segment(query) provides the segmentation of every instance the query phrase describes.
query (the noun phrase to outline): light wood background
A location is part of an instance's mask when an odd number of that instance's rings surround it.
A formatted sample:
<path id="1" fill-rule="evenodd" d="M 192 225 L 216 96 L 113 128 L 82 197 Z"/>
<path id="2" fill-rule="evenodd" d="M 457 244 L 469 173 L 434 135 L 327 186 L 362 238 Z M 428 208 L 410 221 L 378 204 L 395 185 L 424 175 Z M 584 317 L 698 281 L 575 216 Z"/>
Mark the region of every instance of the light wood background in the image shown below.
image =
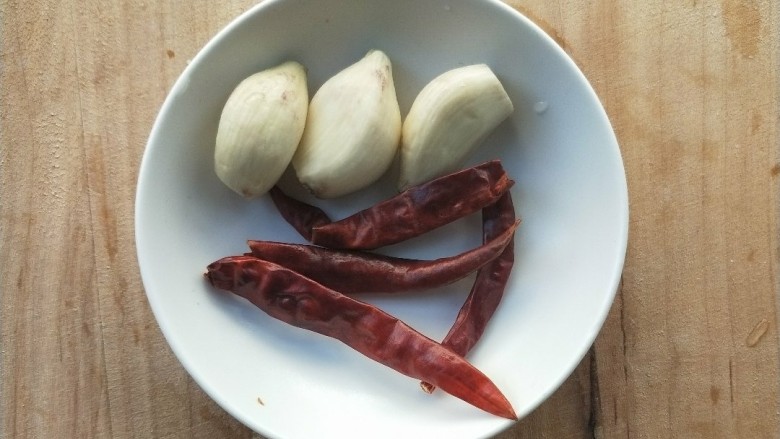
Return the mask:
<path id="1" fill-rule="evenodd" d="M 691 0 L 638 2 L 622 0 L 525 0 L 508 2 L 544 28 L 572 56 L 592 82 L 616 129 L 626 167 L 631 203 L 630 239 L 622 286 L 601 335 L 576 371 L 546 403 L 500 438 L 780 438 L 778 317 L 780 266 L 780 6 L 776 0 Z M 217 407 L 191 380 L 169 350 L 150 311 L 141 285 L 134 246 L 133 206 L 138 167 L 153 120 L 169 88 L 188 61 L 213 34 L 256 1 L 243 0 L 200 1 L 0 0 L 0 172 L 1 436 L 9 438 L 250 438 L 254 434 Z"/>

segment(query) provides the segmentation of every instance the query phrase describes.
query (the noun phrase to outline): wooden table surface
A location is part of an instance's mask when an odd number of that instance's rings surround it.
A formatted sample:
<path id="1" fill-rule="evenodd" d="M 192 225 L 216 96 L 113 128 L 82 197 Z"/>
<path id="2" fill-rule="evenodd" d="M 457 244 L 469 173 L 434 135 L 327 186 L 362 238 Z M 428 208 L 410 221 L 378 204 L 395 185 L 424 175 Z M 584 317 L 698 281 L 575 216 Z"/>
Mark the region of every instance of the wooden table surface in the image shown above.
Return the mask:
<path id="1" fill-rule="evenodd" d="M 608 0 L 524 0 L 508 2 L 544 28 L 575 60 L 595 87 L 615 128 L 625 162 L 631 203 L 630 238 L 621 288 L 604 327 L 589 354 L 562 387 L 536 411 L 499 436 L 503 438 L 780 438 L 778 314 L 780 283 L 780 4 L 775 0 L 692 0 L 635 2 Z M 166 94 L 188 61 L 210 37 L 256 0 L 193 1 L 0 0 L 0 216 L 1 438 L 176 438 L 258 437 L 227 414 L 200 390 L 170 352 L 150 311 L 140 279 L 134 244 L 134 196 L 139 164 L 153 120 Z"/>

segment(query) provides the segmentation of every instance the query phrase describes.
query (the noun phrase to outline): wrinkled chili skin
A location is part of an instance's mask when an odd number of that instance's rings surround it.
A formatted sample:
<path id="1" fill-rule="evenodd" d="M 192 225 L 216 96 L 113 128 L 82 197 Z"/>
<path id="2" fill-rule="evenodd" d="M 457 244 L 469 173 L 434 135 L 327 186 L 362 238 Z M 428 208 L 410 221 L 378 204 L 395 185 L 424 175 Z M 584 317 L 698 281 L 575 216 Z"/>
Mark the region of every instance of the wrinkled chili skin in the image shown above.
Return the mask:
<path id="1" fill-rule="evenodd" d="M 299 219 L 291 219 L 282 214 L 305 238 L 315 244 L 330 248 L 370 250 L 400 242 L 415 237 L 475 212 L 493 203 L 505 193 L 514 183 L 506 174 L 499 160 L 494 160 L 441 177 L 411 188 L 393 197 L 344 219 L 333 222 L 320 221 L 313 225 L 311 231 L 303 230 L 294 224 L 310 223 Z M 311 214 L 306 206 L 301 206 L 300 216 L 305 217 Z"/>
<path id="2" fill-rule="evenodd" d="M 274 204 L 284 219 L 300 234 L 308 241 L 311 241 L 311 232 L 314 227 L 331 223 L 331 220 L 325 212 L 315 206 L 310 205 L 291 197 L 285 193 L 277 186 L 273 186 L 269 193 Z"/>
<path id="3" fill-rule="evenodd" d="M 470 292 L 460 310 L 453 325 L 443 340 L 442 345 L 463 356 L 470 352 L 481 337 L 489 321 L 495 312 L 503 296 L 506 285 L 514 264 L 514 243 L 510 241 L 499 257 L 479 269 L 476 279 Z M 515 212 L 511 195 L 508 191 L 494 204 L 483 209 L 483 240 L 491 240 L 515 224 Z M 421 385 L 426 392 L 432 392 L 435 387 L 424 381 Z"/>
<path id="4" fill-rule="evenodd" d="M 500 256 L 480 269 L 474 284 L 451 329 L 441 343 L 463 356 L 470 351 L 482 335 L 488 322 L 497 308 L 502 298 L 509 277 L 514 264 L 514 243 L 510 241 Z M 490 241 L 512 226 L 515 222 L 515 212 L 511 196 L 508 191 L 499 201 L 483 210 L 483 240 Z"/>
<path id="5" fill-rule="evenodd" d="M 496 386 L 483 374 L 460 356 L 416 331 L 398 319 L 369 304 L 356 300 L 321 285 L 291 270 L 251 256 L 231 256 L 208 265 L 206 276 L 210 283 L 217 288 L 230 291 L 248 300 L 270 316 L 292 325 L 338 339 L 360 353 L 405 375 L 432 383 L 446 392 L 490 413 L 510 419 L 518 419 L 511 405 Z"/>
<path id="6" fill-rule="evenodd" d="M 432 288 L 452 283 L 463 278 L 497 258 L 511 241 L 516 224 L 482 245 L 457 255 L 433 260 L 418 260 L 393 257 L 362 251 L 330 249 L 311 245 L 249 240 L 248 244 L 254 256 L 283 266 L 344 294 L 367 293 L 399 293 Z"/>

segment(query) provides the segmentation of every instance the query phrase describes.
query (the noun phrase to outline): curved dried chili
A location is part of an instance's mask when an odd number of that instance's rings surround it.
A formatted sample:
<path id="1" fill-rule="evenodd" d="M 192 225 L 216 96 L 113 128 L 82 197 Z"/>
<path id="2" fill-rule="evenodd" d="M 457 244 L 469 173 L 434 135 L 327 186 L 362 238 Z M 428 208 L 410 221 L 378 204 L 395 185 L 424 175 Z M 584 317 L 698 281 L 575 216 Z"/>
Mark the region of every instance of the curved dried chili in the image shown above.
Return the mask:
<path id="1" fill-rule="evenodd" d="M 479 269 L 474 285 L 461 308 L 453 325 L 441 344 L 458 354 L 464 356 L 471 350 L 481 337 L 488 323 L 498 306 L 503 296 L 506 285 L 514 263 L 514 247 L 513 242 L 509 242 L 499 257 Z M 483 240 L 488 241 L 503 233 L 515 223 L 515 211 L 510 193 L 508 192 L 494 204 L 483 209 Z M 424 381 L 421 385 L 426 392 L 432 392 L 436 386 Z"/>
<path id="2" fill-rule="evenodd" d="M 363 251 L 337 250 L 317 246 L 252 240 L 248 242 L 253 256 L 284 266 L 343 294 L 376 292 L 391 293 L 426 289 L 448 284 L 463 278 L 498 257 L 511 241 L 516 225 L 514 225 L 489 241 L 473 249 L 454 256 L 431 260 L 419 260 L 391 257 Z"/>
<path id="3" fill-rule="evenodd" d="M 495 160 L 444 176 L 411 188 L 391 198 L 339 221 L 313 227 L 311 243 L 332 248 L 372 249 L 400 242 L 417 236 L 477 211 L 486 206 L 492 204 L 510 188 L 513 183 L 508 177 L 499 161 Z"/>
<path id="4" fill-rule="evenodd" d="M 232 256 L 209 264 L 206 277 L 214 287 L 230 291 L 248 300 L 272 317 L 292 325 L 338 339 L 360 353 L 405 375 L 432 383 L 446 392 L 490 413 L 510 419 L 518 419 L 509 402 L 491 380 L 460 356 L 416 331 L 398 319 L 369 304 L 356 300 L 321 285 L 296 272 L 273 263 L 249 256 Z"/>
<path id="5" fill-rule="evenodd" d="M 497 201 L 514 183 L 506 174 L 499 160 L 492 160 L 430 181 L 413 187 L 397 195 L 339 221 L 331 222 L 320 209 L 289 197 L 277 188 L 271 194 L 276 205 L 286 220 L 306 239 L 317 245 L 331 248 L 348 249 L 373 249 L 393 244 L 415 237 L 475 212 Z"/>

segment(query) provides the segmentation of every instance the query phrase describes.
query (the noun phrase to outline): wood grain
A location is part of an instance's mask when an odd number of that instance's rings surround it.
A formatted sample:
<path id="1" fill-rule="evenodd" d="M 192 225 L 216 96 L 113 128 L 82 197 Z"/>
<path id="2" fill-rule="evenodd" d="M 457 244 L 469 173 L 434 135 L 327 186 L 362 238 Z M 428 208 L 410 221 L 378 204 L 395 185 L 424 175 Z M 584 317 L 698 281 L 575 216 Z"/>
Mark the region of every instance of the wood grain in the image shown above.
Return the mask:
<path id="1" fill-rule="evenodd" d="M 507 1 L 537 23 L 568 52 L 593 84 L 616 130 L 626 167 L 631 203 L 630 242 L 620 291 L 599 338 L 575 372 L 549 400 L 499 438 L 767 438 L 780 436 L 780 352 L 777 327 L 780 298 L 780 7 L 776 1 L 705 0 L 629 2 L 621 0 Z M 165 0 L 138 2 L 0 0 L 0 390 L 0 437 L 233 438 L 258 437 L 224 412 L 197 387 L 172 355 L 151 314 L 140 281 L 134 248 L 133 205 L 139 163 L 151 125 L 164 97 L 187 62 L 214 33 L 255 2 L 234 0 L 220 2 Z"/>

